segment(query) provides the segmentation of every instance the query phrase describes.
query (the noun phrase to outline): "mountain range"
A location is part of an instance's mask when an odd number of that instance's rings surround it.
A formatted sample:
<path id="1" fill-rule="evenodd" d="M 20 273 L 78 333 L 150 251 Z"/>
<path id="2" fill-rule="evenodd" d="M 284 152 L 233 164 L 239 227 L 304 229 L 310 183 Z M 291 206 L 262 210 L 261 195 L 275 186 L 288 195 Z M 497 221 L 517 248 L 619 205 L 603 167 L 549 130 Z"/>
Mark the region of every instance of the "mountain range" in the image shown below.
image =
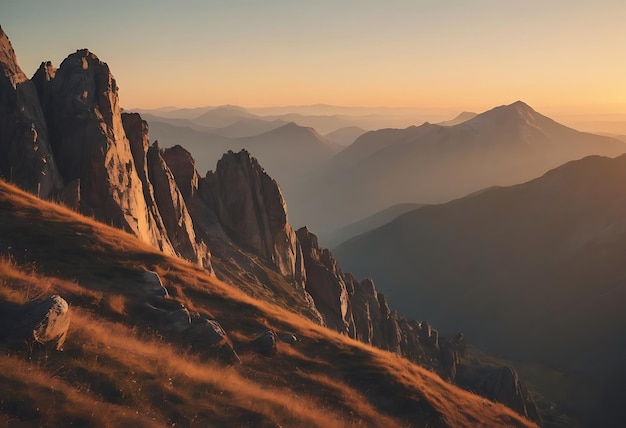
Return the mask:
<path id="1" fill-rule="evenodd" d="M 246 150 L 225 152 L 213 169 L 201 177 L 191 153 L 179 145 L 166 148 L 150 141 L 147 124 L 138 113 L 121 113 L 117 83 L 107 65 L 86 48 L 69 55 L 58 68 L 45 61 L 30 80 L 21 71 L 8 38 L 0 28 L 0 153 L 0 249 L 1 363 L 4 369 L 0 415 L 3 421 L 49 425 L 239 425 L 250 426 L 291 425 L 532 426 L 544 417 L 561 417 L 544 399 L 538 402 L 509 365 L 483 364 L 461 348 L 463 336 L 442 337 L 428 322 L 408 319 L 395 312 L 370 279 L 359 280 L 343 271 L 330 251 L 320 247 L 316 236 L 308 228 L 292 228 L 280 186 Z M 297 147 L 310 158 L 318 154 L 320 136 L 293 123 L 271 131 L 265 145 L 277 144 L 281 133 L 311 136 L 311 152 L 305 152 L 307 141 Z M 476 394 L 507 405 L 496 404 Z"/>
<path id="2" fill-rule="evenodd" d="M 224 151 L 244 148 L 250 151 L 279 182 L 289 204 L 292 221 L 299 225 L 307 225 L 317 232 L 322 242 L 332 244 L 341 242 L 340 229 L 394 205 L 408 203 L 442 203 L 496 185 L 512 185 L 531 179 L 565 162 L 591 154 L 614 156 L 624 152 L 624 142 L 614 138 L 579 132 L 559 124 L 535 111 L 522 101 L 498 107 L 480 114 L 465 112 L 451 120 L 435 124 L 428 123 L 403 129 L 384 129 L 363 133 L 360 128 L 350 128 L 334 131 L 347 133 L 345 138 L 333 133 L 324 138 L 313 129 L 282 122 L 290 116 L 256 116 L 241 107 L 226 106 L 209 109 L 193 119 L 171 119 L 148 116 L 151 132 L 166 148 L 182 142 L 192 152 L 200 169 L 211 169 Z M 226 128 L 209 128 L 219 123 L 241 131 L 229 134 L 222 131 Z M 256 127 L 260 134 L 237 138 L 225 137 L 250 132 Z M 347 148 L 333 142 L 334 134 L 340 136 L 341 143 L 355 139 Z M 350 201 L 346 204 L 346 195 L 350 195 Z"/>
<path id="3" fill-rule="evenodd" d="M 305 192 L 289 197 L 293 221 L 309 225 L 324 236 L 331 235 L 336 230 L 390 206 L 402 203 L 442 203 L 496 185 L 502 186 L 520 183 L 536 177 L 561 164 L 592 154 L 615 156 L 625 152 L 624 144 L 616 139 L 576 131 L 559 124 L 535 111 L 523 102 L 493 108 L 457 125 L 445 126 L 426 123 L 404 129 L 386 129 L 368 132 L 339 153 L 310 180 Z M 347 204 L 346 195 L 351 195 Z M 324 209 L 331 206 L 333 210 Z"/>

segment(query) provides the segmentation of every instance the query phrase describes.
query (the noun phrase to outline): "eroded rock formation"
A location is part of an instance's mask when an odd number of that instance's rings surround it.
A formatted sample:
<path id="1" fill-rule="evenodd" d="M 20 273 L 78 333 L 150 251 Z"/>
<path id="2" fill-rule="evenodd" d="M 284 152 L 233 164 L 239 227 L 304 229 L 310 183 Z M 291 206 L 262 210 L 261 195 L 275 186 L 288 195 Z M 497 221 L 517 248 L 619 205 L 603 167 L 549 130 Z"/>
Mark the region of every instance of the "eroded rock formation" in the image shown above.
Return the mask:
<path id="1" fill-rule="evenodd" d="M 18 65 L 14 51 L 8 38 L 0 27 L 0 154 L 0 177 L 44 198 L 52 197 L 61 190 L 63 183 L 54 159 L 48 136 L 48 131 L 35 86 L 26 76 Z"/>
<path id="2" fill-rule="evenodd" d="M 354 321 L 349 310 L 349 297 L 342 273 L 331 253 L 326 249 L 320 249 L 316 236 L 305 227 L 297 230 L 297 238 L 301 245 L 306 273 L 305 289 L 313 298 L 316 306 L 324 318 L 326 326 L 342 333 L 348 333 L 354 330 Z"/>
<path id="3" fill-rule="evenodd" d="M 195 162 L 190 152 L 179 145 L 172 146 L 174 147 L 164 149 L 161 154 L 172 173 L 183 197 L 187 200 L 195 196 L 198 190 L 199 182 L 199 176 L 195 166 Z"/>
<path id="4" fill-rule="evenodd" d="M 45 80 L 40 77 L 38 83 L 50 136 L 51 146 L 60 172 L 66 182 L 80 180 L 80 211 L 94 216 L 102 221 L 130 231 L 146 241 L 166 252 L 173 253 L 167 239 L 158 228 L 158 223 L 147 206 L 143 193 L 143 189 L 123 126 L 120 111 L 117 84 L 107 65 L 85 48 L 69 56 L 53 74 L 46 65 Z"/>
<path id="5" fill-rule="evenodd" d="M 282 275 L 295 284 L 303 287 L 306 275 L 300 245 L 292 228 L 288 222 L 286 206 L 279 185 L 263 169 L 255 158 L 251 157 L 247 151 L 243 150 L 237 153 L 228 152 L 218 162 L 215 172 L 207 174 L 206 180 L 209 188 L 210 198 L 209 202 L 225 230 L 241 245 L 248 248 L 274 265 Z"/>
<path id="6" fill-rule="evenodd" d="M 209 266 L 211 261 L 205 244 L 197 242 L 192 220 L 187 209 L 185 202 L 172 173 L 163 159 L 157 143 L 154 143 L 148 150 L 147 156 L 148 172 L 148 177 L 154 188 L 155 199 L 169 238 L 175 250 L 183 257 L 200 265 Z"/>

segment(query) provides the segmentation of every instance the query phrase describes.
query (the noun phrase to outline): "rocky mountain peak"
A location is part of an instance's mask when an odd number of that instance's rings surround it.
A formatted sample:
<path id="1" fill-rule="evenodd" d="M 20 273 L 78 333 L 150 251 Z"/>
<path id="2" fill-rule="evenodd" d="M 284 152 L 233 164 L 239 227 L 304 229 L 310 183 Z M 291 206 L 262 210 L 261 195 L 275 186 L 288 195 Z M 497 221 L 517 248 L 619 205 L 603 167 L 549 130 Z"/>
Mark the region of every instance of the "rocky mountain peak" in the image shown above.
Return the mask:
<path id="1" fill-rule="evenodd" d="M 107 65 L 87 49 L 82 49 L 68 56 L 53 75 L 51 65 L 43 64 L 37 77 L 37 84 L 43 97 L 44 111 L 48 125 L 52 149 L 61 174 L 66 183 L 80 182 L 80 210 L 100 220 L 124 229 L 138 236 L 143 240 L 168 253 L 173 253 L 171 245 L 159 226 L 154 210 L 148 209 L 150 202 L 144 195 L 144 183 L 140 178 L 131 146 L 125 131 L 120 111 L 117 84 Z M 142 162 L 147 148 L 147 130 L 140 126 L 134 128 L 137 144 L 136 153 L 143 174 L 145 166 Z"/>
<path id="2" fill-rule="evenodd" d="M 215 172 L 208 178 L 213 207 L 220 222 L 235 241 L 269 261 L 288 279 L 302 285 L 304 278 L 304 266 L 302 262 L 302 252 L 294 231 L 288 222 L 286 204 L 278 183 L 268 175 L 255 159 L 245 149 L 237 153 L 230 151 L 219 160 Z"/>
<path id="3" fill-rule="evenodd" d="M 6 33 L 5 34 L 0 26 L 0 69 L 4 78 L 8 80 L 13 87 L 14 90 L 19 83 L 27 81 L 28 79 L 18 64 L 16 55 Z"/>
<path id="4" fill-rule="evenodd" d="M 195 167 L 195 161 L 190 152 L 179 145 L 172 146 L 174 147 L 164 149 L 161 154 L 167 165 L 170 169 L 183 196 L 187 200 L 195 195 L 198 189 L 199 183 L 199 176 Z"/>
<path id="5" fill-rule="evenodd" d="M 527 104 L 522 101 L 517 101 L 511 104 L 499 106 L 478 115 L 464 123 L 473 127 L 489 127 L 493 128 L 498 126 L 523 125 L 530 125 L 534 126 L 538 120 L 547 119 Z"/>
<path id="6" fill-rule="evenodd" d="M 60 191 L 62 183 L 49 143 L 48 130 L 35 87 L 19 67 L 15 53 L 7 36 L 0 27 L 0 153 L 0 176 L 43 198 L 49 198 Z"/>
<path id="7" fill-rule="evenodd" d="M 349 297 L 343 273 L 330 252 L 319 247 L 317 237 L 305 227 L 297 230 L 297 237 L 302 247 L 302 251 L 306 273 L 305 289 L 312 296 L 318 310 L 322 315 L 327 326 L 346 335 L 350 330 L 354 330 L 352 315 L 349 310 Z"/>

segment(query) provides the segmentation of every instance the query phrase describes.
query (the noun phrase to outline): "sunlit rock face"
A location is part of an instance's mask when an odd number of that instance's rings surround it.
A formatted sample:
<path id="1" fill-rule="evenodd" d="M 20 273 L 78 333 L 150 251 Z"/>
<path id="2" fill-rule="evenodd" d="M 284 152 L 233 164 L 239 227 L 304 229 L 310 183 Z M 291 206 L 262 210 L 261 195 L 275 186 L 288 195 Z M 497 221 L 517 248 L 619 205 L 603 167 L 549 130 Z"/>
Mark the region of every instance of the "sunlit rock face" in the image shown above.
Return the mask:
<path id="1" fill-rule="evenodd" d="M 44 198 L 49 198 L 62 189 L 62 180 L 55 163 L 49 141 L 47 128 L 35 86 L 26 76 L 18 65 L 15 53 L 7 36 L 0 27 L 0 154 L 0 177 Z"/>
<path id="2" fill-rule="evenodd" d="M 174 253 L 170 242 L 159 227 L 159 223 L 152 211 L 148 209 L 144 195 L 142 182 L 137 172 L 129 141 L 126 136 L 120 112 L 117 84 L 107 65 L 87 50 L 83 48 L 65 59 L 52 78 L 51 72 L 40 73 L 49 80 L 39 79 L 38 86 L 43 97 L 45 114 L 49 128 L 51 145 L 60 172 L 67 183 L 80 179 L 80 210 L 102 221 L 132 232 L 143 240 L 170 254 Z"/>

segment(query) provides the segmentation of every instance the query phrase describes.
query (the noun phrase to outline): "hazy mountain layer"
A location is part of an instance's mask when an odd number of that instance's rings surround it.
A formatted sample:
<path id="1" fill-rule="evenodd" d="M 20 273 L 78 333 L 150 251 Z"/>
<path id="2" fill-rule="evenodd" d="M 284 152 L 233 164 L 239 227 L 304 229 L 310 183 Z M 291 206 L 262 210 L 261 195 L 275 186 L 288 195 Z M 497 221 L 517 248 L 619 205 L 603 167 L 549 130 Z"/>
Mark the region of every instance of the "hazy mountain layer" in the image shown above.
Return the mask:
<path id="1" fill-rule="evenodd" d="M 532 179 L 565 162 L 593 154 L 615 156 L 624 152 L 625 145 L 616 139 L 579 132 L 561 125 L 538 113 L 521 101 L 510 105 L 495 108 L 457 125 L 444 127 L 427 123 L 403 129 L 387 129 L 366 133 L 332 159 L 329 165 L 321 171 L 308 189 L 290 200 L 294 222 L 309 225 L 323 235 L 395 204 L 408 202 L 441 203 L 495 185 L 510 185 Z"/>

